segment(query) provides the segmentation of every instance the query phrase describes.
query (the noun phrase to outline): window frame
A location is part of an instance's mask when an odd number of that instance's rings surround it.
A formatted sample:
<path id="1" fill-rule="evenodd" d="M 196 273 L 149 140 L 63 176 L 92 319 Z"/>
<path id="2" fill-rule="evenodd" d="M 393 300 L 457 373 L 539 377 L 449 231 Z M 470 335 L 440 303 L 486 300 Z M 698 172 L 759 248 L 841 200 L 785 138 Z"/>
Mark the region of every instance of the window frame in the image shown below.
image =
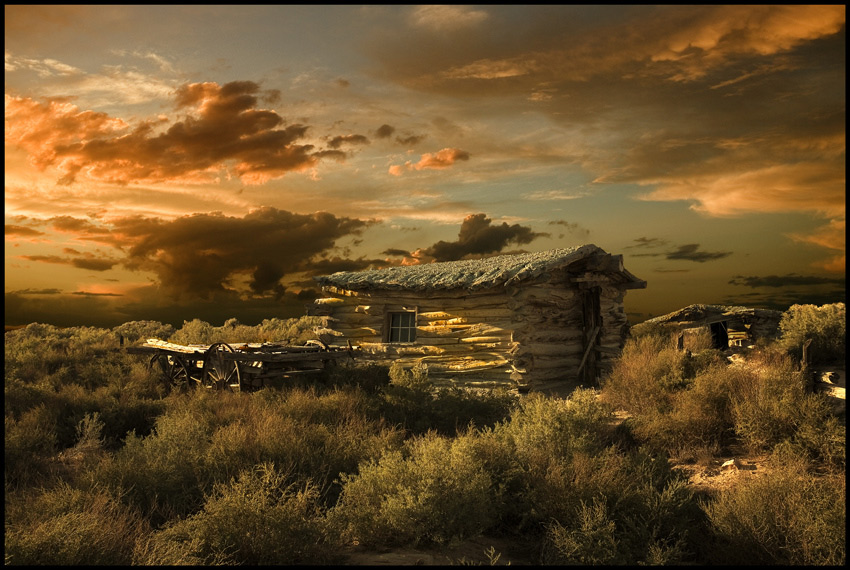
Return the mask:
<path id="1" fill-rule="evenodd" d="M 417 332 L 418 312 L 417 307 L 389 307 L 385 309 L 383 339 L 383 343 L 394 344 L 410 344 L 416 342 Z M 411 315 L 412 319 L 410 323 L 405 325 L 393 325 L 393 317 L 402 315 Z M 392 340 L 394 331 L 407 332 L 407 336 L 412 337 L 408 340 Z M 400 339 L 402 334 L 399 334 Z"/>

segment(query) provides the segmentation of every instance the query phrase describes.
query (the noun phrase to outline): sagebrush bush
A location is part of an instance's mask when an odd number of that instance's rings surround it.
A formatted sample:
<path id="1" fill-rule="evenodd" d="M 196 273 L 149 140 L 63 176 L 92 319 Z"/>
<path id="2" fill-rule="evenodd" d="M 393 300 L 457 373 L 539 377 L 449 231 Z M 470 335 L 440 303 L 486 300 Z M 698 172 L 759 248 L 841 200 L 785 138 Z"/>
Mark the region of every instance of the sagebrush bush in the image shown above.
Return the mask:
<path id="1" fill-rule="evenodd" d="M 616 524 L 610 517 L 605 502 L 599 498 L 594 498 L 591 505 L 581 502 L 578 511 L 578 520 L 574 527 L 566 527 L 557 520 L 552 521 L 547 527 L 542 560 L 545 565 L 606 565 L 622 563 L 618 549 L 618 542 L 616 538 Z"/>
<path id="2" fill-rule="evenodd" d="M 846 346 L 846 312 L 844 302 L 820 306 L 810 305 L 794 305 L 784 312 L 779 323 L 781 334 L 779 344 L 799 361 L 802 356 L 803 345 L 808 340 L 812 341 L 809 350 L 811 364 L 820 364 L 844 361 Z"/>
<path id="3" fill-rule="evenodd" d="M 326 317 L 306 316 L 300 318 L 282 319 L 275 318 L 263 320 L 261 324 L 254 326 L 244 325 L 234 318 L 226 320 L 220 328 L 199 319 L 184 322 L 181 328 L 172 334 L 169 341 L 179 344 L 211 344 L 215 342 L 225 342 L 229 343 L 242 342 L 287 342 L 291 344 L 298 345 L 317 338 L 314 329 L 326 325 Z"/>
<path id="4" fill-rule="evenodd" d="M 685 388 L 690 383 L 687 373 L 693 371 L 687 367 L 688 361 L 686 353 L 677 349 L 669 337 L 662 335 L 646 334 L 626 340 L 621 356 L 616 362 L 611 372 L 602 382 L 602 398 L 612 405 L 635 414 L 663 413 L 672 407 L 672 395 L 675 391 Z"/>
<path id="5" fill-rule="evenodd" d="M 15 565 L 47 565 L 51 566 L 100 565 L 125 566 L 132 562 L 136 542 L 149 532 L 149 526 L 138 513 L 104 490 L 97 488 L 86 490 L 76 489 L 66 484 L 60 484 L 53 489 L 7 495 L 5 525 L 5 563 Z"/>
<path id="6" fill-rule="evenodd" d="M 185 516 L 193 512 L 202 502 L 204 494 L 210 491 L 215 482 L 205 465 L 204 456 L 210 444 L 209 427 L 198 417 L 183 410 L 169 411 L 157 418 L 154 431 L 146 437 L 141 437 L 131 432 L 126 438 L 125 445 L 114 454 L 108 457 L 89 473 L 88 480 L 95 486 L 119 489 L 125 493 L 125 500 L 147 516 L 156 526 L 172 516 Z"/>
<path id="7" fill-rule="evenodd" d="M 163 340 L 168 340 L 176 331 L 172 325 L 154 321 L 145 320 L 141 321 L 133 321 L 127 322 L 113 328 L 112 332 L 116 335 L 124 339 L 125 345 L 129 345 L 135 343 L 144 343 L 147 339 L 152 338 Z"/>
<path id="8" fill-rule="evenodd" d="M 712 550 L 712 559 L 706 562 L 723 564 L 844 565 L 846 554 L 846 488 L 844 475 L 825 476 L 811 476 L 794 469 L 777 469 L 758 477 L 739 482 L 704 506 L 716 540 Z"/>
<path id="9" fill-rule="evenodd" d="M 543 456 L 554 459 L 563 458 L 567 459 L 577 452 L 594 452 L 603 448 L 613 432 L 611 409 L 598 399 L 595 391 L 591 389 L 578 389 L 567 399 L 548 398 L 539 394 L 533 394 L 521 400 L 509 419 L 499 424 L 496 429 L 497 435 L 510 439 L 520 458 Z"/>
<path id="10" fill-rule="evenodd" d="M 453 440 L 431 432 L 410 440 L 406 452 L 392 451 L 375 460 L 361 464 L 357 474 L 342 474 L 342 492 L 339 502 L 329 513 L 331 523 L 345 542 L 373 546 L 441 544 L 476 536 L 495 523 L 495 502 L 499 496 L 481 460 L 469 452 L 466 439 L 462 436 Z"/>
<path id="11" fill-rule="evenodd" d="M 789 357 L 774 352 L 768 352 L 761 354 L 752 354 L 745 373 L 737 378 L 738 382 L 730 391 L 732 416 L 736 433 L 744 444 L 753 450 L 766 450 L 780 442 L 793 436 L 797 428 L 799 407 L 806 396 L 804 379 Z"/>
<path id="12" fill-rule="evenodd" d="M 457 387 L 436 387 L 429 378 L 427 368 L 423 366 L 407 368 L 395 361 L 389 368 L 390 383 L 381 391 L 382 405 L 380 411 L 382 416 L 392 423 L 402 426 L 412 434 L 422 434 L 432 430 L 444 435 L 452 436 L 472 426 L 484 427 L 491 426 L 507 417 L 516 402 L 516 397 L 506 389 L 493 389 L 472 391 Z"/>
<path id="13" fill-rule="evenodd" d="M 340 388 L 352 386 L 356 386 L 371 394 L 375 393 L 389 385 L 390 381 L 388 366 L 371 362 L 365 364 L 356 362 L 352 360 L 344 360 L 340 361 L 329 361 L 326 366 L 319 380 L 323 385 L 333 388 Z"/>
<path id="14" fill-rule="evenodd" d="M 7 413 L 4 419 L 4 466 L 5 482 L 7 486 L 35 484 L 43 478 L 49 464 L 49 459 L 57 448 L 57 438 L 54 425 L 50 418 L 51 414 L 46 405 L 42 404 L 30 408 L 17 419 L 11 414 Z"/>
<path id="15" fill-rule="evenodd" d="M 628 420 L 633 433 L 640 442 L 655 449 L 676 457 L 689 459 L 716 454 L 722 446 L 729 442 L 733 434 L 733 425 L 729 394 L 730 373 L 726 364 L 716 364 L 698 372 L 687 389 L 679 390 L 670 396 L 670 409 L 663 411 L 647 411 Z"/>
<path id="16" fill-rule="evenodd" d="M 373 405 L 363 392 L 355 388 L 320 394 L 313 390 L 290 389 L 279 392 L 266 390 L 246 398 L 233 397 L 239 404 L 237 412 L 212 431 L 206 464 L 218 479 L 230 477 L 247 465 L 268 461 L 287 467 L 298 480 L 311 480 L 320 488 L 322 501 L 333 502 L 339 492 L 339 485 L 333 482 L 341 472 L 355 472 L 359 463 L 379 456 L 383 450 L 400 447 L 404 433 L 388 425 L 372 411 Z M 221 399 L 213 398 L 207 404 L 216 417 L 222 417 Z"/>
<path id="17" fill-rule="evenodd" d="M 542 543 L 545 564 L 585 564 L 606 562 L 612 564 L 671 564 L 687 562 L 692 559 L 699 536 L 694 532 L 700 517 L 698 505 L 685 480 L 671 469 L 663 455 L 659 457 L 644 450 L 623 451 L 612 447 L 594 454 L 575 454 L 570 461 L 555 461 L 544 471 L 532 468 L 527 477 L 528 512 L 533 512 L 546 530 Z"/>
<path id="18" fill-rule="evenodd" d="M 158 543 L 176 542 L 182 546 L 180 550 L 205 564 L 225 560 L 230 564 L 249 565 L 279 565 L 318 564 L 331 561 L 333 557 L 325 542 L 324 517 L 317 503 L 318 491 L 309 481 L 303 485 L 291 484 L 289 475 L 271 463 L 261 463 L 255 467 L 241 472 L 238 477 L 228 483 L 217 484 L 211 494 L 207 496 L 200 512 L 175 523 L 159 533 L 156 539 Z"/>

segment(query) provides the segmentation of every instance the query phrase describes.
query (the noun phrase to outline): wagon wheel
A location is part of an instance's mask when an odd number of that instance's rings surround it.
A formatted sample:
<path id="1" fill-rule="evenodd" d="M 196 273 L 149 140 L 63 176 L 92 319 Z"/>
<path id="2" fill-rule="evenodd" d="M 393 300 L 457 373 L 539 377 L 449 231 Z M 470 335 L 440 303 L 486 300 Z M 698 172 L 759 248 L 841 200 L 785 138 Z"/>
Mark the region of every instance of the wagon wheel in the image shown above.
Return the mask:
<path id="1" fill-rule="evenodd" d="M 203 383 L 205 387 L 215 389 L 222 389 L 229 388 L 239 392 L 241 385 L 241 376 L 238 364 L 235 360 L 229 360 L 224 358 L 224 353 L 235 353 L 234 349 L 227 343 L 214 343 L 208 348 L 203 368 Z"/>
<path id="2" fill-rule="evenodd" d="M 151 368 L 158 368 L 165 382 L 174 389 L 183 390 L 189 385 L 189 373 L 184 363 L 179 357 L 162 353 L 157 353 L 151 358 L 150 363 Z"/>

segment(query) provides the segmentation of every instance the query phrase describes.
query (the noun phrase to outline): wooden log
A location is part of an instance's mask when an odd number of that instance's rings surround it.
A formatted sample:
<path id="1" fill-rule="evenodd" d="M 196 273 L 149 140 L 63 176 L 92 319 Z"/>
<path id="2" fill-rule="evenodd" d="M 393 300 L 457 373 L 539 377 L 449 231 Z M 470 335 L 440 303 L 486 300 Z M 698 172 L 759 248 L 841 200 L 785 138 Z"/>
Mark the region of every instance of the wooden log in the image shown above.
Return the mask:
<path id="1" fill-rule="evenodd" d="M 550 356 L 569 357 L 581 355 L 582 347 L 580 343 L 574 343 L 570 344 L 564 343 L 530 342 L 523 342 L 519 347 L 519 351 L 523 353 L 529 353 L 538 356 Z"/>
<path id="2" fill-rule="evenodd" d="M 314 300 L 314 305 L 320 305 L 335 306 L 342 305 L 347 303 L 346 299 L 338 297 L 327 297 L 323 298 L 319 298 Z"/>
<path id="3" fill-rule="evenodd" d="M 543 356 L 539 357 L 534 357 L 532 370 L 540 370 L 558 368 L 563 368 L 565 372 L 570 372 L 576 369 L 581 362 L 580 357 L 548 357 Z"/>
<path id="4" fill-rule="evenodd" d="M 460 340 L 463 343 L 494 343 L 501 342 L 506 340 L 510 341 L 510 333 L 506 333 L 508 334 L 483 336 L 461 337 Z"/>
<path id="5" fill-rule="evenodd" d="M 367 336 L 376 336 L 380 337 L 381 333 L 379 329 L 371 327 L 362 326 L 360 327 L 334 327 L 334 330 L 349 338 L 357 338 Z"/>

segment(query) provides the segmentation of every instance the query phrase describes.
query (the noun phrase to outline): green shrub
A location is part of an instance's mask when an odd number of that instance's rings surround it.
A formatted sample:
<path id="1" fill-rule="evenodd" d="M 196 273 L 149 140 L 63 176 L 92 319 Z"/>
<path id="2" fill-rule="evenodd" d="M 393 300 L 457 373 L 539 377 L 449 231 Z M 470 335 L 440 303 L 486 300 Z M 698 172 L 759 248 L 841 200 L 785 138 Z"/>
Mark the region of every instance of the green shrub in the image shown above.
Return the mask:
<path id="1" fill-rule="evenodd" d="M 779 344 L 800 362 L 803 346 L 808 339 L 812 341 L 808 351 L 812 365 L 844 361 L 846 344 L 846 314 L 844 302 L 820 306 L 810 305 L 793 305 L 782 315 L 779 325 L 781 333 Z"/>
<path id="2" fill-rule="evenodd" d="M 687 373 L 693 371 L 685 352 L 677 350 L 668 337 L 649 334 L 627 339 L 620 357 L 616 362 L 611 372 L 602 382 L 602 396 L 604 400 L 614 406 L 628 411 L 634 414 L 662 413 L 671 409 L 673 393 L 688 386 L 690 382 Z"/>
<path id="3" fill-rule="evenodd" d="M 509 438 L 521 459 L 542 456 L 554 459 L 567 459 L 578 451 L 592 453 L 601 450 L 607 443 L 613 432 L 611 411 L 608 406 L 600 401 L 593 389 L 576 389 L 568 399 L 564 400 L 533 394 L 521 400 L 518 407 L 508 419 L 497 426 L 496 433 L 502 437 Z"/>
<path id="4" fill-rule="evenodd" d="M 329 513 L 330 520 L 345 542 L 371 546 L 442 544 L 478 535 L 494 523 L 496 492 L 482 462 L 469 452 L 468 440 L 463 436 L 454 440 L 431 433 L 410 440 L 406 455 L 399 451 L 392 451 L 375 460 L 361 464 L 358 474 L 343 474 L 341 478 L 343 486 L 339 502 Z"/>
<path id="5" fill-rule="evenodd" d="M 542 560 L 545 565 L 593 565 L 622 563 L 616 537 L 616 525 L 609 516 L 605 502 L 595 498 L 591 506 L 582 502 L 579 509 L 578 524 L 573 528 L 567 528 L 556 520 L 547 526 Z"/>
<path id="6" fill-rule="evenodd" d="M 793 469 L 779 469 L 761 476 L 737 483 L 734 487 L 722 492 L 704 507 L 716 540 L 708 563 L 725 564 L 844 565 L 846 544 L 846 491 L 844 474 L 829 476 L 812 476 Z"/>
<path id="7" fill-rule="evenodd" d="M 146 437 L 141 437 L 131 432 L 126 438 L 125 445 L 113 455 L 108 457 L 88 474 L 89 481 L 96 486 L 116 488 L 125 492 L 125 500 L 150 518 L 155 526 L 176 515 L 186 515 L 197 509 L 202 502 L 204 493 L 210 490 L 214 482 L 204 464 L 204 457 L 209 445 L 210 434 L 209 427 L 196 416 L 184 410 L 177 409 L 168 411 L 156 420 L 154 431 Z"/>
<path id="8" fill-rule="evenodd" d="M 29 409 L 17 419 L 12 415 L 7 413 L 4 419 L 4 467 L 6 485 L 33 484 L 44 476 L 50 456 L 55 452 L 57 445 L 55 428 L 46 405 L 42 404 Z"/>
<path id="9" fill-rule="evenodd" d="M 601 563 L 618 564 L 676 564 L 692 560 L 699 537 L 692 531 L 698 527 L 700 516 L 698 505 L 686 482 L 670 468 L 664 456 L 655 456 L 643 450 L 623 452 L 612 447 L 595 454 L 577 454 L 568 462 L 554 462 L 543 474 L 531 472 L 528 477 L 530 505 L 529 511 L 535 513 L 546 530 L 542 540 L 543 562 L 555 564 L 580 564 Z"/>
<path id="10" fill-rule="evenodd" d="M 736 372 L 724 364 L 716 364 L 705 369 L 699 370 L 688 388 L 676 392 L 670 396 L 670 408 L 664 412 L 648 411 L 629 420 L 634 436 L 644 445 L 682 459 L 715 454 L 721 447 L 729 442 L 733 434 L 733 423 L 730 408 L 729 385 Z"/>
<path id="11" fill-rule="evenodd" d="M 53 376 L 52 381 L 56 387 L 68 381 L 77 381 L 74 365 L 102 357 L 118 345 L 116 337 L 109 330 L 92 327 L 76 327 L 62 328 L 37 323 L 33 323 L 25 327 L 5 333 L 4 354 L 4 363 L 5 377 L 14 376 L 27 383 L 43 381 L 46 377 Z"/>
<path id="12" fill-rule="evenodd" d="M 389 369 L 390 384 L 383 389 L 381 415 L 390 422 L 402 426 L 411 433 L 420 435 L 432 430 L 444 435 L 452 436 L 472 425 L 480 427 L 491 426 L 508 416 L 516 401 L 507 389 L 495 389 L 472 391 L 456 387 L 435 387 L 428 375 L 427 367 L 417 366 L 408 369 L 398 362 L 394 362 Z"/>
<path id="13" fill-rule="evenodd" d="M 181 328 L 172 334 L 169 341 L 180 344 L 211 344 L 215 342 L 235 343 L 240 342 L 287 342 L 294 345 L 303 345 L 307 340 L 316 339 L 315 328 L 320 327 L 326 324 L 326 317 L 305 316 L 300 318 L 284 319 L 266 319 L 260 324 L 255 326 L 243 325 L 234 318 L 226 320 L 220 328 L 199 319 L 184 322 Z"/>
<path id="14" fill-rule="evenodd" d="M 176 332 L 174 327 L 169 324 L 164 324 L 160 322 L 144 320 L 145 321 L 130 321 L 117 326 L 112 329 L 113 334 L 124 339 L 125 345 L 137 343 L 144 343 L 147 339 L 152 338 L 163 340 L 167 340 Z"/>
<path id="15" fill-rule="evenodd" d="M 735 431 L 743 443 L 753 450 L 766 450 L 778 443 L 793 436 L 795 431 L 799 405 L 805 399 L 804 380 L 791 359 L 786 356 L 774 353 L 753 354 L 749 360 L 747 373 L 738 378 L 737 384 L 730 389 L 731 399 L 731 408 Z"/>
<path id="16" fill-rule="evenodd" d="M 213 430 L 205 464 L 219 481 L 234 476 L 237 472 L 260 462 L 269 461 L 285 467 L 299 481 L 311 480 L 320 487 L 322 501 L 333 502 L 341 489 L 334 481 L 341 472 L 355 472 L 359 463 L 379 456 L 384 449 L 399 448 L 403 435 L 400 431 L 389 427 L 371 411 L 372 404 L 361 390 L 351 389 L 319 394 L 314 390 L 291 389 L 280 392 L 263 391 L 246 398 L 232 398 L 240 402 L 238 412 Z M 209 409 L 219 416 L 224 405 L 222 400 L 210 399 Z"/>
<path id="17" fill-rule="evenodd" d="M 16 565 L 103 565 L 124 566 L 131 564 L 136 541 L 149 532 L 149 528 L 139 515 L 102 489 L 80 490 L 60 483 L 56 488 L 32 493 L 16 494 L 6 500 L 5 563 Z"/>
<path id="18" fill-rule="evenodd" d="M 218 484 L 206 499 L 200 512 L 174 524 L 160 532 L 156 542 L 177 542 L 183 546 L 182 550 L 203 563 L 225 560 L 230 564 L 251 565 L 277 565 L 318 564 L 332 560 L 330 551 L 324 541 L 324 518 L 317 504 L 318 491 L 311 483 L 297 486 L 288 482 L 289 476 L 271 463 L 263 463 L 252 469 L 246 470 L 228 484 Z"/>
<path id="19" fill-rule="evenodd" d="M 322 385 L 332 388 L 341 388 L 355 386 L 370 394 L 375 393 L 389 385 L 390 381 L 388 366 L 370 362 L 365 364 L 347 360 L 340 361 L 329 361 L 320 379 Z"/>

